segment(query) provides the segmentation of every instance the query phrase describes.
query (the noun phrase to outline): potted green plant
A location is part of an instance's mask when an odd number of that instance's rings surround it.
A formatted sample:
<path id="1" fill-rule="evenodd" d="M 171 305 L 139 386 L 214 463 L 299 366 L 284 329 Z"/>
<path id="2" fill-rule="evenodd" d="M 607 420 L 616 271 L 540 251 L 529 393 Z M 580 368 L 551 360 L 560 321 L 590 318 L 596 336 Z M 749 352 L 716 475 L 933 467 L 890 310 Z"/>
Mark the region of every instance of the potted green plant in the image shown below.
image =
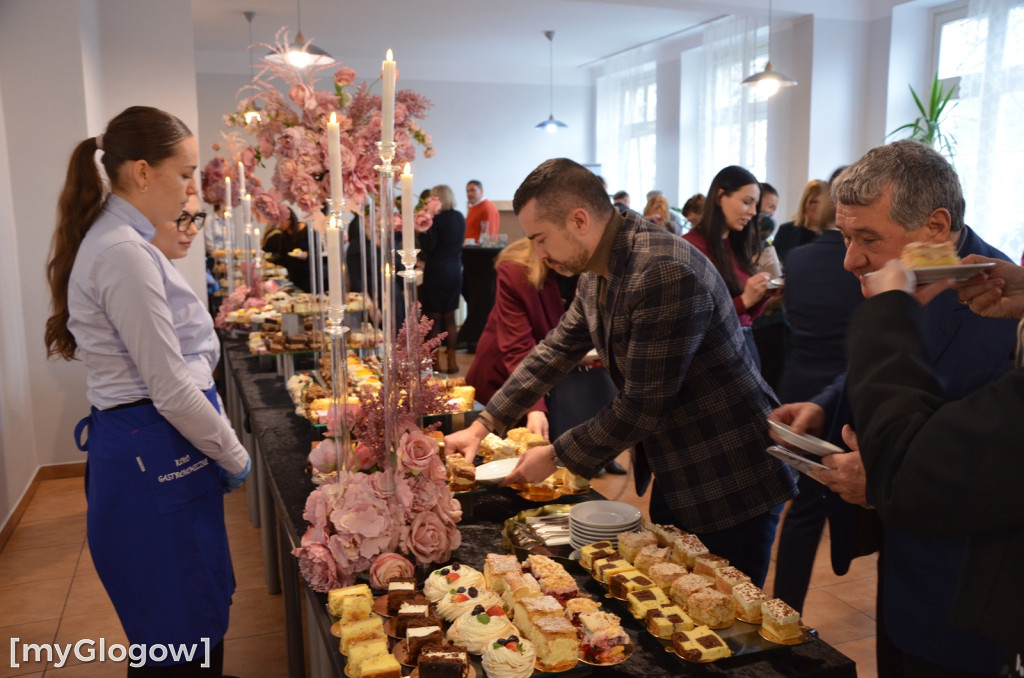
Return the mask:
<path id="1" fill-rule="evenodd" d="M 904 131 L 909 131 L 908 138 L 922 142 L 936 149 L 951 161 L 955 154 L 956 140 L 953 136 L 942 131 L 942 124 L 947 114 L 956 106 L 957 102 L 951 100 L 956 88 L 954 84 L 947 89 L 936 74 L 933 81 L 927 108 L 911 85 L 909 88 L 920 115 L 912 122 L 899 126 L 888 134 L 886 139 Z"/>

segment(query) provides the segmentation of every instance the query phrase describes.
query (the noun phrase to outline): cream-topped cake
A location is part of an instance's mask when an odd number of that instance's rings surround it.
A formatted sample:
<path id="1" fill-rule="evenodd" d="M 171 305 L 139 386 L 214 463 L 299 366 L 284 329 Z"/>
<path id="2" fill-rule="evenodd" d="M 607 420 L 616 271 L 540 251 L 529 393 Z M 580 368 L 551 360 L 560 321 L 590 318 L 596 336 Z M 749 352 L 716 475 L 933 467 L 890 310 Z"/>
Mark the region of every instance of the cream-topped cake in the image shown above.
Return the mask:
<path id="1" fill-rule="evenodd" d="M 535 671 L 536 651 L 532 642 L 524 638 L 520 638 L 516 635 L 512 635 L 506 638 L 499 638 L 491 643 L 483 652 L 481 662 L 488 678 L 529 678 Z"/>
<path id="2" fill-rule="evenodd" d="M 534 644 L 537 654 L 536 665 L 539 670 L 546 672 L 554 672 L 568 670 L 577 665 L 580 646 L 579 636 L 575 627 L 562 616 L 539 618 L 529 632 L 522 632 Z"/>
<path id="3" fill-rule="evenodd" d="M 498 638 L 515 634 L 517 630 L 505 614 L 500 605 L 494 605 L 486 609 L 481 605 L 477 605 L 473 609 L 456 619 L 446 633 L 446 638 L 456 644 L 466 647 L 469 652 L 475 654 L 481 654 L 489 644 Z"/>
<path id="4" fill-rule="evenodd" d="M 799 613 L 793 608 L 780 599 L 774 598 L 761 604 L 762 624 L 765 631 L 781 640 L 788 640 L 798 638 L 802 635 Z"/>
<path id="5" fill-rule="evenodd" d="M 460 587 L 452 590 L 438 601 L 437 606 L 438 614 L 446 621 L 453 621 L 465 613 L 473 609 L 477 605 L 482 605 L 486 609 L 494 605 L 502 605 L 502 599 L 490 589 L 473 587 Z"/>
<path id="6" fill-rule="evenodd" d="M 761 589 L 749 582 L 743 582 L 733 586 L 731 594 L 734 611 L 737 617 L 745 621 L 753 623 L 759 623 L 762 617 L 761 612 L 761 604 L 767 600 Z"/>
<path id="7" fill-rule="evenodd" d="M 716 570 L 715 577 L 715 585 L 717 590 L 727 595 L 731 594 L 733 587 L 741 583 L 750 582 L 751 578 L 734 566 L 726 566 Z"/>
<path id="8" fill-rule="evenodd" d="M 454 588 L 463 587 L 479 587 L 483 582 L 483 576 L 479 571 L 469 566 L 454 562 L 450 565 L 433 571 L 426 579 L 424 585 L 424 594 L 428 600 L 435 603 Z"/>
<path id="9" fill-rule="evenodd" d="M 685 566 L 674 563 L 661 563 L 651 566 L 648 575 L 657 586 L 667 593 L 669 593 L 673 582 L 680 577 L 690 573 Z"/>
<path id="10" fill-rule="evenodd" d="M 673 544 L 672 562 L 684 565 L 692 571 L 694 568 L 697 556 L 710 552 L 697 536 L 692 534 L 688 534 L 683 536 L 678 537 Z"/>
<path id="11" fill-rule="evenodd" d="M 693 569 L 693 573 L 702 575 L 708 577 L 713 583 L 716 578 L 716 571 L 721 568 L 729 566 L 729 562 L 727 558 L 708 553 L 706 554 L 701 554 L 695 557 L 695 563 Z"/>

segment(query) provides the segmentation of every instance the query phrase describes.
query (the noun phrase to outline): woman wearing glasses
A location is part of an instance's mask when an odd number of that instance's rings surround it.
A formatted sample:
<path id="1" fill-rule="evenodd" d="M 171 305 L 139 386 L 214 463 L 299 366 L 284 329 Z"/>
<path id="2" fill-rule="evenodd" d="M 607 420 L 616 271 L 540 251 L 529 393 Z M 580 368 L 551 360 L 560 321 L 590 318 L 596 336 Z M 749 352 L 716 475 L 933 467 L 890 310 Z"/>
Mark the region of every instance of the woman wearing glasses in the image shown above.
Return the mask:
<path id="1" fill-rule="evenodd" d="M 177 219 L 160 223 L 155 226 L 156 233 L 151 242 L 169 260 L 184 258 L 188 253 L 194 239 L 203 227 L 207 216 L 205 212 L 200 212 L 200 202 L 198 196 L 191 195 L 180 215 Z"/>
<path id="2" fill-rule="evenodd" d="M 93 562 L 132 644 L 198 647 L 198 656 L 184 664 L 181 657 L 149 656 L 144 667 L 128 669 L 129 675 L 164 676 L 222 675 L 223 645 L 234 582 L 223 512 L 223 493 L 238 487 L 250 469 L 249 457 L 220 411 L 211 373 L 220 356 L 210 314 L 168 258 L 182 256 L 203 221 L 196 215 L 181 216 L 196 190 L 197 142 L 184 124 L 171 114 L 148 107 L 131 107 L 111 120 L 104 134 L 83 141 L 74 149 L 58 206 L 58 223 L 47 268 L 53 314 L 47 322 L 45 337 L 50 356 L 84 361 L 92 414 L 81 422 L 75 432 L 80 448 L 86 451 L 87 534 Z M 97 150 L 111 183 L 104 187 L 95 159 Z M 173 229 L 167 257 L 150 240 L 164 241 Z M 209 639 L 209 669 L 199 669 L 206 659 L 202 639 Z"/>

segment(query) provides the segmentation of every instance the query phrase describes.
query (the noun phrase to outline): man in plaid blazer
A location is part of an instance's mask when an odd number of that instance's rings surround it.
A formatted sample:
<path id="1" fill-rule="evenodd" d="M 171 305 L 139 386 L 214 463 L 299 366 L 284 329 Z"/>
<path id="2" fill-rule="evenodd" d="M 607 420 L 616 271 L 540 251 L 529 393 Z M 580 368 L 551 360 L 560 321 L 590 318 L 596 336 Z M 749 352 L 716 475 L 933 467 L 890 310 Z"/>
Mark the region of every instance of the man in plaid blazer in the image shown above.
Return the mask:
<path id="1" fill-rule="evenodd" d="M 763 585 L 781 504 L 794 495 L 795 482 L 788 469 L 764 451 L 771 444 L 765 421 L 775 399 L 748 354 L 732 301 L 714 265 L 687 242 L 630 214 L 622 215 L 611 206 L 597 176 L 569 159 L 552 159 L 536 168 L 516 191 L 513 208 L 546 264 L 563 275 L 580 274 L 577 297 L 558 325 L 518 367 L 475 423 L 445 440 L 449 450 L 461 450 L 471 460 L 486 433 L 510 426 L 595 346 L 620 394 L 593 419 L 564 433 L 552 444 L 527 451 L 506 483 L 541 481 L 554 471 L 556 458 L 576 474 L 590 478 L 624 449 L 632 449 L 638 494 L 643 494 L 654 473 L 651 519 L 671 523 L 700 536 L 707 546 Z"/>

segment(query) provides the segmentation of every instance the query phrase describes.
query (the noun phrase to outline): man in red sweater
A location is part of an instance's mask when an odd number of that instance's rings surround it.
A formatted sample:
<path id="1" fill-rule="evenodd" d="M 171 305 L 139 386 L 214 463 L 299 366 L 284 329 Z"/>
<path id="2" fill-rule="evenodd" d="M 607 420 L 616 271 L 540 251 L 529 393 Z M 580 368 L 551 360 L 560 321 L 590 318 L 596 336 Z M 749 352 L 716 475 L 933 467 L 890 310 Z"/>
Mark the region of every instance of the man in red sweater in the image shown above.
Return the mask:
<path id="1" fill-rule="evenodd" d="M 495 239 L 499 229 L 500 219 L 498 210 L 491 201 L 483 197 L 483 190 L 482 183 L 477 180 L 470 180 L 466 187 L 468 206 L 468 211 L 466 217 L 466 238 L 478 241 L 482 232 L 489 232 L 490 238 Z M 482 224 L 487 224 L 487 229 L 482 229 Z"/>

